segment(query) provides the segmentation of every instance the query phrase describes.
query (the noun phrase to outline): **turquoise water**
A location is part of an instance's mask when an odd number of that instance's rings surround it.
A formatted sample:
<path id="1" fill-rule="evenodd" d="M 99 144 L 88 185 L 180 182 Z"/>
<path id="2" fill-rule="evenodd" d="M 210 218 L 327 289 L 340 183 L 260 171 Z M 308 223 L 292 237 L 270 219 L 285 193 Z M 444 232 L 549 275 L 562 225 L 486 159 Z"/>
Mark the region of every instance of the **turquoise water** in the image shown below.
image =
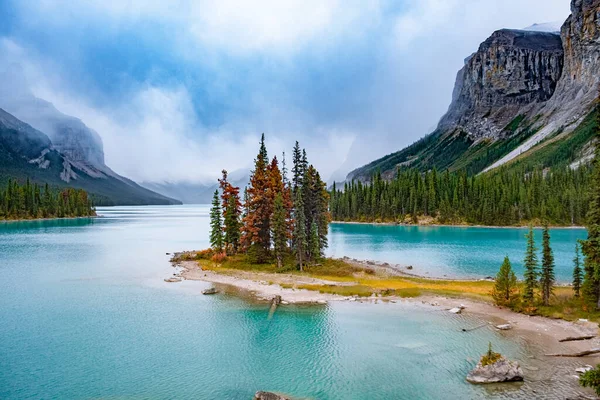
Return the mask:
<path id="1" fill-rule="evenodd" d="M 267 306 L 253 305 L 227 295 L 203 296 L 198 293 L 207 285 L 200 282 L 166 283 L 162 280 L 173 272 L 167 252 L 206 247 L 208 235 L 207 206 L 180 206 L 176 207 L 124 207 L 98 210 L 103 218 L 74 220 L 0 223 L 0 399 L 250 399 L 256 390 L 275 390 L 303 398 L 326 399 L 394 399 L 479 398 L 492 395 L 531 398 L 536 382 L 513 386 L 498 393 L 465 383 L 464 376 L 491 340 L 502 353 L 530 363 L 526 347 L 509 342 L 505 336 L 487 327 L 464 333 L 461 328 L 478 326 L 482 322 L 470 316 L 450 314 L 427 305 L 339 303 L 317 308 L 281 307 L 269 321 Z M 333 253 L 341 251 L 342 226 L 334 226 L 331 239 Z M 349 227 L 342 246 L 349 246 L 358 228 Z M 536 383 L 547 389 L 558 381 Z M 376 253 L 364 258 L 379 258 Z"/>
<path id="2" fill-rule="evenodd" d="M 437 227 L 401 226 L 335 223 L 331 225 L 329 254 L 338 257 L 346 256 L 363 260 L 374 260 L 403 266 L 412 265 L 414 273 L 438 277 L 461 277 L 478 278 L 495 275 L 507 254 L 520 279 L 523 272 L 523 261 L 526 243 L 525 236 L 528 228 Z M 551 245 L 554 250 L 556 279 L 561 282 L 571 282 L 576 243 L 578 239 L 585 239 L 587 235 L 586 229 L 551 229 Z M 541 261 L 541 229 L 535 229 L 535 236 Z"/>

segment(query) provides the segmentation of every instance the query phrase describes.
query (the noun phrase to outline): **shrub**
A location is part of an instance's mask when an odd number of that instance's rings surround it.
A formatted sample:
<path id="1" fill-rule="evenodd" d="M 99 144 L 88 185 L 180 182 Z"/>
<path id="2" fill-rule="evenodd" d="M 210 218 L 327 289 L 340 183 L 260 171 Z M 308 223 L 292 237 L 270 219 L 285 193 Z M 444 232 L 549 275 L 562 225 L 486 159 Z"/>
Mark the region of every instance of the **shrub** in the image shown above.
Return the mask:
<path id="1" fill-rule="evenodd" d="M 221 252 L 219 253 L 215 253 L 211 258 L 212 261 L 216 263 L 220 264 L 226 261 L 227 261 L 227 256 L 225 252 Z"/>
<path id="2" fill-rule="evenodd" d="M 489 347 L 487 353 L 483 355 L 480 361 L 483 367 L 484 366 L 491 365 L 495 363 L 502 358 L 501 354 L 493 352 L 491 342 L 489 342 Z"/>
<path id="3" fill-rule="evenodd" d="M 597 366 L 596 368 L 586 372 L 580 377 L 579 381 L 581 385 L 585 387 L 589 387 L 595 390 L 596 394 L 600 396 L 600 371 Z"/>

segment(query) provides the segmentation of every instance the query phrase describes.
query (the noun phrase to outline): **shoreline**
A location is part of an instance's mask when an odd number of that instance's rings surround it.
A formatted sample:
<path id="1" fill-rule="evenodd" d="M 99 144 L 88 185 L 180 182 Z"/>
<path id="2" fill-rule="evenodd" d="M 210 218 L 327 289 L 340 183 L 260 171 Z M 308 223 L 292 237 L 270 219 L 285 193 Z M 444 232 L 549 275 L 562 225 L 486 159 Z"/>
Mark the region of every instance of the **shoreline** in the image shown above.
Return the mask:
<path id="1" fill-rule="evenodd" d="M 96 214 L 96 215 L 87 216 L 69 217 L 44 218 L 19 219 L 0 219 L 0 223 L 26 222 L 49 221 L 63 220 L 67 220 L 86 219 L 101 218 L 101 216 Z"/>
<path id="2" fill-rule="evenodd" d="M 522 352 L 516 360 L 520 362 L 527 376 L 525 384 L 534 392 L 545 389 L 541 382 L 549 380 L 555 383 L 554 390 L 572 394 L 576 398 L 594 398 L 592 390 L 580 387 L 577 369 L 590 365 L 600 364 L 600 354 L 594 354 L 583 357 L 553 357 L 548 354 L 572 354 L 600 347 L 599 327 L 597 323 L 582 319 L 571 321 L 538 315 L 532 316 L 515 312 L 509 309 L 496 306 L 486 298 L 471 296 L 466 292 L 461 294 L 437 293 L 425 290 L 415 296 L 389 295 L 372 293 L 370 297 L 349 296 L 321 292 L 316 288 L 329 285 L 340 287 L 354 285 L 353 281 L 331 281 L 321 277 L 288 273 L 275 273 L 212 267 L 204 269 L 199 261 L 173 261 L 175 282 L 183 280 L 202 281 L 211 284 L 220 292 L 266 305 L 270 303 L 269 319 L 276 311 L 277 305 L 285 307 L 302 306 L 325 307 L 329 304 L 363 303 L 378 307 L 414 307 L 417 312 L 430 312 L 443 313 L 449 318 L 465 321 L 458 326 L 467 336 L 472 330 L 487 329 L 518 345 Z M 594 335 L 590 340 L 559 342 L 562 338 Z M 475 325 L 457 314 L 473 317 L 480 322 Z M 377 265 L 375 274 L 386 274 L 386 267 Z M 509 391 L 520 388 L 508 385 L 502 387 Z M 507 331 L 498 327 L 506 323 L 511 327 Z M 307 284 L 315 285 L 309 290 L 303 287 Z M 418 277 L 427 281 L 438 281 L 434 279 Z M 477 359 L 467 359 L 474 365 Z M 280 302 L 274 301 L 279 296 Z M 405 274 L 397 274 L 397 278 Z"/>
<path id="3" fill-rule="evenodd" d="M 501 332 L 517 340 L 523 339 L 532 344 L 542 345 L 546 353 L 557 352 L 570 353 L 600 346 L 600 336 L 590 340 L 559 343 L 558 340 L 571 336 L 598 335 L 598 324 L 587 320 L 569 321 L 541 316 L 531 316 L 515 312 L 509 309 L 498 307 L 488 301 L 462 296 L 453 296 L 425 293 L 415 297 L 410 297 L 373 295 L 369 297 L 347 296 L 320 292 L 316 290 L 298 289 L 293 286 L 305 284 L 348 286 L 353 283 L 332 281 L 315 277 L 234 270 L 225 270 L 217 272 L 210 269 L 205 270 L 195 261 L 182 261 L 172 264 L 177 270 L 174 276 L 182 280 L 201 281 L 211 283 L 221 291 L 228 293 L 242 293 L 242 297 L 248 296 L 261 302 L 269 302 L 276 296 L 281 296 L 281 305 L 325 305 L 331 302 L 353 302 L 375 304 L 399 303 L 430 306 L 432 310 L 451 314 L 450 309 L 464 307 L 460 314 L 472 315 L 492 326 L 511 324 L 511 330 Z M 583 363 L 600 362 L 600 355 L 592 355 L 579 360 Z"/>
<path id="4" fill-rule="evenodd" d="M 331 221 L 330 224 L 346 224 L 382 226 L 391 226 L 414 227 L 441 227 L 464 228 L 479 228 L 502 229 L 528 229 L 530 225 L 516 225 L 504 226 L 484 225 L 474 224 L 476 225 L 466 224 L 409 224 L 397 222 L 372 222 L 350 221 Z M 549 225 L 549 229 L 562 229 L 585 230 L 585 226 L 567 225 Z M 533 229 L 543 229 L 543 226 L 534 225 Z"/>

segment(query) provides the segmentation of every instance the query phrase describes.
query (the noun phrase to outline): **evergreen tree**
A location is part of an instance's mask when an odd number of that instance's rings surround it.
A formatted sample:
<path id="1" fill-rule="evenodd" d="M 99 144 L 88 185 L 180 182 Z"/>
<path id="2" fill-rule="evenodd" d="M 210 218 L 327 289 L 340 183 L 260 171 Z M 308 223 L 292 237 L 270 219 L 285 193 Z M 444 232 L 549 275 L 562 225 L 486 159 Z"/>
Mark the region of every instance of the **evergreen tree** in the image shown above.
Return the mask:
<path id="1" fill-rule="evenodd" d="M 210 237 L 210 243 L 211 247 L 215 252 L 220 253 L 223 251 L 224 240 L 223 239 L 223 229 L 221 215 L 221 207 L 218 190 L 215 190 L 213 197 L 212 206 L 210 214 L 210 224 L 211 228 Z"/>
<path id="2" fill-rule="evenodd" d="M 309 252 L 310 260 L 314 262 L 320 259 L 321 255 L 317 225 L 313 222 L 310 229 L 309 248 Z"/>
<path id="3" fill-rule="evenodd" d="M 268 160 L 264 134 L 261 137 L 259 152 L 255 160 L 255 167 L 251 174 L 250 181 L 247 191 L 247 202 L 246 207 L 248 211 L 244 220 L 244 241 L 247 246 L 251 247 L 253 256 L 258 263 L 267 261 L 269 251 L 271 244 L 271 235 L 270 222 L 272 210 L 272 196 L 269 190 Z"/>
<path id="4" fill-rule="evenodd" d="M 553 252 L 550 245 L 550 236 L 548 227 L 546 225 L 543 230 L 542 261 L 542 267 L 540 277 L 540 285 L 543 304 L 547 306 L 549 303 L 550 296 L 552 295 L 553 287 L 555 282 L 554 265 L 554 259 Z"/>
<path id="5" fill-rule="evenodd" d="M 575 247 L 575 256 L 573 260 L 574 264 L 573 277 L 573 287 L 574 295 L 576 298 L 580 297 L 581 285 L 582 287 L 583 273 L 581 267 L 581 259 L 580 254 L 579 243 L 577 243 Z"/>
<path id="6" fill-rule="evenodd" d="M 271 225 L 272 229 L 273 245 L 274 254 L 277 262 L 277 267 L 281 268 L 287 245 L 287 231 L 286 210 L 284 206 L 283 197 L 281 193 L 278 193 L 275 198 L 273 215 Z"/>
<path id="7" fill-rule="evenodd" d="M 298 190 L 295 201 L 294 208 L 294 221 L 295 219 L 293 238 L 295 255 L 301 272 L 302 271 L 308 244 L 307 241 L 307 236 L 304 212 L 304 203 L 302 193 L 302 191 Z"/>
<path id="8" fill-rule="evenodd" d="M 536 287 L 537 289 L 538 267 L 538 261 L 536 251 L 533 228 L 531 226 L 527 235 L 526 234 L 527 241 L 526 256 L 525 254 L 524 265 L 525 270 L 524 277 L 524 290 L 523 297 L 524 301 L 530 304 L 533 303 Z"/>
<path id="9" fill-rule="evenodd" d="M 497 305 L 504 306 L 512 306 L 517 298 L 517 279 L 510 262 L 508 256 L 506 256 L 496 277 L 494 287 L 492 291 L 492 295 Z"/>
<path id="10" fill-rule="evenodd" d="M 228 252 L 235 255 L 238 251 L 240 243 L 241 232 L 240 211 L 240 203 L 238 195 L 236 194 L 230 196 L 224 214 L 224 243 Z"/>

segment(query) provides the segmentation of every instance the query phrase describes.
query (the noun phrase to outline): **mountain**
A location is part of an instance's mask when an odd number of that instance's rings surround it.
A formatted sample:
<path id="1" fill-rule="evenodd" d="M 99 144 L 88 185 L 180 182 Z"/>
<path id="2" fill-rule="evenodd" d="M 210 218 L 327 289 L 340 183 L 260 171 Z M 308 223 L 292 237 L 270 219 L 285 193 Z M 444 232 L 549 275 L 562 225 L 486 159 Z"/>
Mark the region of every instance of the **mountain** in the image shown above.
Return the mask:
<path id="1" fill-rule="evenodd" d="M 552 21 L 554 22 L 540 23 L 536 23 L 530 26 L 523 29 L 523 30 L 530 31 L 546 32 L 555 33 L 560 33 L 562 24 L 562 21 Z"/>
<path id="2" fill-rule="evenodd" d="M 212 184 L 185 182 L 140 182 L 141 186 L 163 195 L 181 200 L 185 204 L 209 204 L 212 200 L 214 192 L 219 187 L 216 181 Z M 229 174 L 228 179 L 232 185 L 243 189 L 249 183 L 249 175 L 247 170 L 238 170 Z"/>
<path id="3" fill-rule="evenodd" d="M 23 181 L 28 178 L 35 182 L 42 184 L 46 183 L 55 187 L 71 187 L 84 189 L 88 192 L 96 205 L 118 205 L 178 204 L 178 201 L 153 192 L 138 185 L 132 181 L 112 173 L 103 172 L 101 176 L 89 173 L 89 168 L 81 168 L 82 162 L 74 161 L 56 149 L 48 136 L 0 108 L 0 182 L 3 183 L 12 177 Z"/>
<path id="4" fill-rule="evenodd" d="M 598 95 L 600 63 L 600 0 L 571 0 L 571 14 L 562 26 L 560 35 L 538 30 L 515 30 L 503 29 L 495 32 L 481 44 L 478 50 L 466 59 L 464 67 L 458 72 L 451 103 L 447 112 L 441 119 L 435 131 L 407 148 L 372 162 L 349 173 L 346 180 L 356 179 L 367 180 L 378 170 L 387 178 L 391 177 L 399 167 L 411 167 L 426 170 L 433 168 L 455 170 L 464 169 L 473 174 L 493 169 L 503 165 L 518 165 L 547 167 L 565 165 L 576 165 L 589 159 L 593 132 L 594 101 Z"/>

